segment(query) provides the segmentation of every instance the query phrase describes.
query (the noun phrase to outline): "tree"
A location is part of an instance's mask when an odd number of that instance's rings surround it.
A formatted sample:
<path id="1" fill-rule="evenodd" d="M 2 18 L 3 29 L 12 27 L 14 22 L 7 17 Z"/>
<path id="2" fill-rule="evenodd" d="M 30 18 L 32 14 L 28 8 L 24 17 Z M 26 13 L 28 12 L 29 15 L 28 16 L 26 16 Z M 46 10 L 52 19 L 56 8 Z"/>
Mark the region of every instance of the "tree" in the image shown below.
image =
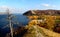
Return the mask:
<path id="1" fill-rule="evenodd" d="M 11 37 L 13 37 L 13 24 L 15 23 L 16 24 L 20 24 L 17 22 L 15 22 L 11 19 L 15 18 L 15 16 L 11 14 L 10 13 L 9 9 L 7 9 L 7 14 L 8 14 L 6 19 L 8 19 L 6 20 L 10 23 L 2 28 L 10 27 L 10 33 Z"/>

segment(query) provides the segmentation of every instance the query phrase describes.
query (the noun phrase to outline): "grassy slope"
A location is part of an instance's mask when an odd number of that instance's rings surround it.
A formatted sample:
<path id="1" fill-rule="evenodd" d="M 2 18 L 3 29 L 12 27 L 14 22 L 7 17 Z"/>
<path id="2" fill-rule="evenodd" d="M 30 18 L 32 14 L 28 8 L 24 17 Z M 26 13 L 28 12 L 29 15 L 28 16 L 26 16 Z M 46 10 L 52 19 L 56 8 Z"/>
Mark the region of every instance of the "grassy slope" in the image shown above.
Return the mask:
<path id="1" fill-rule="evenodd" d="M 47 29 L 40 27 L 44 32 L 46 35 L 53 37 L 60 37 L 60 34 L 58 33 L 56 33 Z"/>
<path id="2" fill-rule="evenodd" d="M 25 37 L 60 37 L 60 34 L 54 32 L 44 28 L 40 27 L 36 25 L 34 25 L 30 27 L 29 26 L 28 30 L 24 36 Z"/>

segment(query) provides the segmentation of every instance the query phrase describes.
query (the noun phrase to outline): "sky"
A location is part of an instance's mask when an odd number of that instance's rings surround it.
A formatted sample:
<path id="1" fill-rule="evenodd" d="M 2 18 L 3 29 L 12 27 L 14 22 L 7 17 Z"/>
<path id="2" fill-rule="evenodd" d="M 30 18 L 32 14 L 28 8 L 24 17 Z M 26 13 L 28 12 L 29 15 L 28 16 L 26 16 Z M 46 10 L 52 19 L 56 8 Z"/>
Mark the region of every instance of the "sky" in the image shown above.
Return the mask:
<path id="1" fill-rule="evenodd" d="M 9 8 L 12 13 L 23 13 L 29 10 L 42 10 L 51 9 L 60 10 L 60 0 L 0 0 L 0 11 L 6 11 L 7 8 Z"/>

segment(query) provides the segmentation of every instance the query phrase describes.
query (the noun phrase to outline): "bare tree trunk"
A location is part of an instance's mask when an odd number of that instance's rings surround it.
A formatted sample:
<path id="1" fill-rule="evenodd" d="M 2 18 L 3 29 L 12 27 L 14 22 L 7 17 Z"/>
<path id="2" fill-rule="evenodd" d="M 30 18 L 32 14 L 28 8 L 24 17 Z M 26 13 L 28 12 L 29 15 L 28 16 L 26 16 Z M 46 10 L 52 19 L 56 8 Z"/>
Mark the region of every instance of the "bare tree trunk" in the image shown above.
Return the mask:
<path id="1" fill-rule="evenodd" d="M 13 37 L 13 27 L 10 19 L 9 23 L 10 21 L 10 28 L 11 32 L 9 33 L 11 33 L 11 37 Z"/>

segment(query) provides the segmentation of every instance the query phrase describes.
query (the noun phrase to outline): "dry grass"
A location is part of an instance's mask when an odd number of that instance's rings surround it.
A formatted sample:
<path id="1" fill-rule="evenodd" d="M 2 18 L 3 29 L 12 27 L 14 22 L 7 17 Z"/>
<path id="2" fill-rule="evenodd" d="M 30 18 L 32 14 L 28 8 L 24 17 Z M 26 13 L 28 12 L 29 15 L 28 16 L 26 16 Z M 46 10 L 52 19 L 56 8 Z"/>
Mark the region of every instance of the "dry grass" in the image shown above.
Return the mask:
<path id="1" fill-rule="evenodd" d="M 49 30 L 44 28 L 40 27 L 44 32 L 46 35 L 53 37 L 60 37 L 60 34 Z"/>
<path id="2" fill-rule="evenodd" d="M 44 28 L 37 25 L 32 25 L 31 27 L 27 26 L 30 27 L 28 29 L 28 33 L 27 31 L 25 35 L 23 36 L 25 37 L 60 37 L 60 34 L 49 30 Z"/>

